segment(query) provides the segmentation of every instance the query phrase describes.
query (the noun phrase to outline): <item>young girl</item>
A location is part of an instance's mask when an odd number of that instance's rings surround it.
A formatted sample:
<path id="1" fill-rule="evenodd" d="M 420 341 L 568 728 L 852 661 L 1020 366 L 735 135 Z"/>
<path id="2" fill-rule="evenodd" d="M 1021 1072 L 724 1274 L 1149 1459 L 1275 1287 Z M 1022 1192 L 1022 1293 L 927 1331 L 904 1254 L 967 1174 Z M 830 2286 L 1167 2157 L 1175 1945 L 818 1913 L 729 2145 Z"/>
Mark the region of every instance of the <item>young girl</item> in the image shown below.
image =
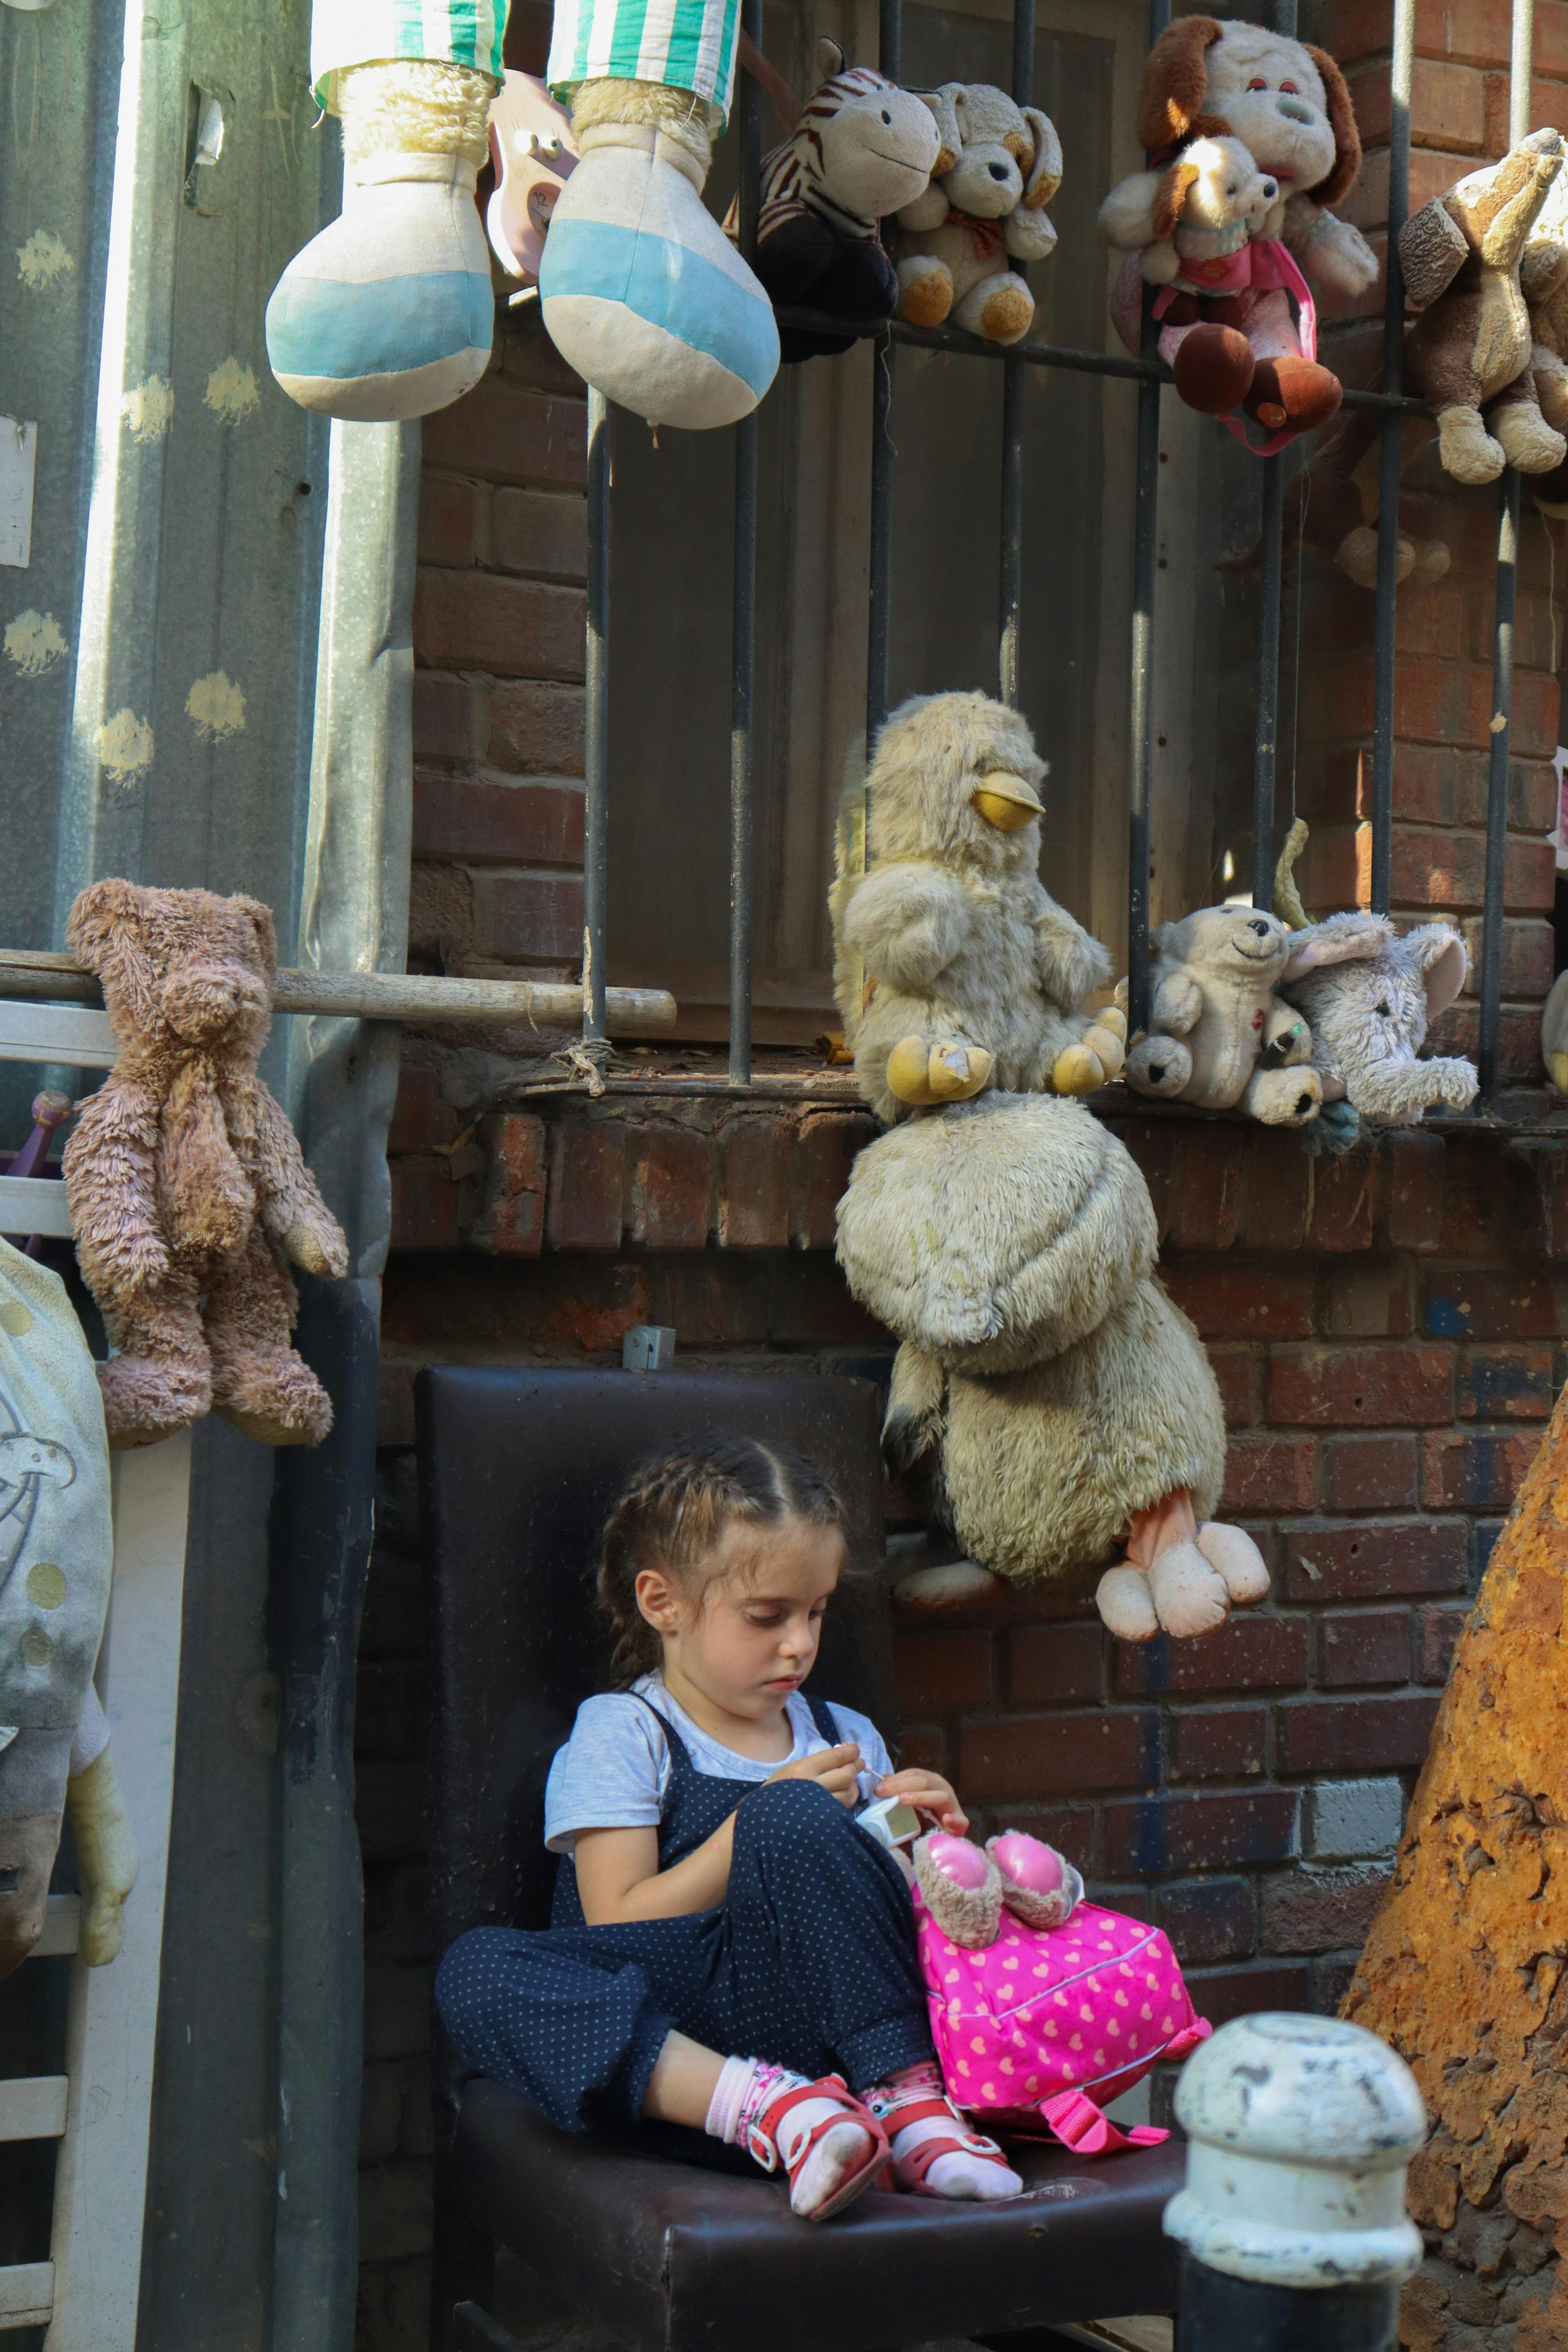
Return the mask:
<path id="1" fill-rule="evenodd" d="M 826 2220 L 889 2168 L 897 2187 L 940 2197 L 994 2200 L 1022 2189 L 994 2143 L 973 2133 L 946 2097 L 933 2054 L 908 1885 L 890 1854 L 856 1824 L 855 1810 L 873 1796 L 900 1796 L 952 1832 L 968 1827 L 951 1786 L 934 1772 L 893 1770 L 883 1740 L 865 1717 L 801 1694 L 846 1555 L 841 1504 L 809 1462 L 781 1448 L 744 1439 L 695 1444 L 638 1471 L 606 1524 L 598 1591 L 617 1637 L 614 1694 L 585 1701 L 548 1778 L 545 1843 L 562 1856 L 550 1930 L 473 1929 L 443 1958 L 435 1992 L 444 2023 L 467 2063 L 530 2097 L 563 2130 L 583 2129 L 595 2114 L 673 2121 L 744 2147 L 765 2170 L 785 2168 L 795 2213 Z"/>

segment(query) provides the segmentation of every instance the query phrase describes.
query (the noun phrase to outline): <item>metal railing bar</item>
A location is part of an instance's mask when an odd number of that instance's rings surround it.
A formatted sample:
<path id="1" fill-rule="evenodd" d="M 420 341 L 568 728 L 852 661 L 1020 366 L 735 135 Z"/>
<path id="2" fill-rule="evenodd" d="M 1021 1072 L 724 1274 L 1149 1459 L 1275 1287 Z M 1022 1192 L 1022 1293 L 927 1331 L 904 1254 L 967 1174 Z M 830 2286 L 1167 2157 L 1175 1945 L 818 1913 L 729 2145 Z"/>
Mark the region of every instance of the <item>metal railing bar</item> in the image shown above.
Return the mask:
<path id="1" fill-rule="evenodd" d="M 872 447 L 867 681 L 867 755 L 868 762 L 889 707 L 889 644 L 890 625 L 894 374 L 894 357 L 889 322 L 884 319 L 858 329 L 825 320 L 834 333 L 857 332 L 873 338 Z M 889 80 L 900 79 L 901 49 L 901 0 L 879 0 L 879 67 Z M 781 324 L 803 322 L 816 314 L 779 309 Z"/>
<path id="2" fill-rule="evenodd" d="M 607 397 L 590 385 L 587 407 L 588 533 L 584 732 L 585 793 L 584 886 L 583 1036 L 584 1046 L 602 1045 L 605 1037 L 605 914 L 607 852 L 608 720 L 608 655 L 612 415 Z"/>
<path id="3" fill-rule="evenodd" d="M 1379 515 L 1374 632 L 1374 679 L 1370 905 L 1374 911 L 1386 912 L 1391 894 L 1394 703 L 1396 666 L 1397 525 L 1403 434 L 1397 415 L 1385 411 L 1381 428 Z M 1404 287 L 1397 241 L 1408 214 L 1411 91 L 1413 74 L 1415 0 L 1395 0 L 1393 30 L 1383 390 L 1391 399 L 1401 394 L 1404 338 Z"/>
<path id="4" fill-rule="evenodd" d="M 731 856 L 729 1076 L 731 1085 L 745 1086 L 752 1076 L 756 551 L 758 474 L 758 418 L 754 410 L 735 427 L 731 772 Z M 748 265 L 755 261 L 760 208 L 760 172 L 763 140 L 763 92 L 753 75 L 741 75 L 739 214 L 740 250 Z M 743 0 L 742 30 L 760 49 L 763 37 L 763 0 Z"/>
<path id="5" fill-rule="evenodd" d="M 999 699 L 1014 709 L 1020 702 L 1018 646 L 1022 577 L 1023 503 L 1023 454 L 1026 383 L 1024 365 L 1013 352 L 1004 362 L 999 604 Z M 1032 104 L 1035 70 L 1035 0 L 1014 0 L 1012 68 L 1012 97 L 1020 108 Z M 1028 272 L 1016 260 L 1012 269 L 1026 279 Z"/>
<path id="6" fill-rule="evenodd" d="M 1152 315 L 1152 289 L 1143 289 L 1136 435 L 1133 571 L 1129 682 L 1128 843 L 1128 1022 L 1131 1035 L 1147 1029 L 1149 1021 L 1149 934 L 1150 930 L 1152 644 L 1157 561 L 1157 510 L 1161 383 L 1164 372 L 1154 367 L 1158 330 Z M 1148 42 L 1151 49 L 1170 23 L 1170 0 L 1148 0 Z"/>
<path id="7" fill-rule="evenodd" d="M 1270 911 L 1273 902 L 1275 808 L 1279 726 L 1284 476 L 1283 457 L 1277 454 L 1262 461 L 1262 472 L 1256 740 L 1253 800 L 1253 836 L 1252 904 L 1261 911 Z"/>

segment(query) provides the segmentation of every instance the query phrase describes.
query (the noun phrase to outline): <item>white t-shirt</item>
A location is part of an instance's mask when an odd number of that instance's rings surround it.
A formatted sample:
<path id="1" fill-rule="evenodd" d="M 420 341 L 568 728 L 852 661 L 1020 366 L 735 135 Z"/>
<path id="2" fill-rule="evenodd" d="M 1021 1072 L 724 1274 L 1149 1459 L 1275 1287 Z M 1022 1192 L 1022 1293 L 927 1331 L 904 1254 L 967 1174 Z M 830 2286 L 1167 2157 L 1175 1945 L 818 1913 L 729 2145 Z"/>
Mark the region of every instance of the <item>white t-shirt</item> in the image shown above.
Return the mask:
<path id="1" fill-rule="evenodd" d="M 580 1706 L 569 1741 L 558 1751 L 550 1769 L 545 1797 L 545 1843 L 555 1853 L 571 1853 L 578 1829 L 658 1825 L 670 1774 L 670 1752 L 666 1732 L 637 1694 L 645 1695 L 672 1723 L 698 1771 L 714 1777 L 763 1783 L 781 1768 L 834 1745 L 818 1733 L 806 1701 L 797 1691 L 785 1704 L 794 1742 L 786 1758 L 767 1761 L 742 1755 L 725 1747 L 696 1725 L 664 1687 L 660 1675 L 641 1676 L 628 1691 L 590 1697 Z M 869 1802 L 879 1780 L 895 1769 L 884 1741 L 868 1717 L 836 1703 L 828 1703 L 842 1742 L 853 1742 L 860 1748 L 863 1769 L 858 1777 L 861 1799 Z"/>

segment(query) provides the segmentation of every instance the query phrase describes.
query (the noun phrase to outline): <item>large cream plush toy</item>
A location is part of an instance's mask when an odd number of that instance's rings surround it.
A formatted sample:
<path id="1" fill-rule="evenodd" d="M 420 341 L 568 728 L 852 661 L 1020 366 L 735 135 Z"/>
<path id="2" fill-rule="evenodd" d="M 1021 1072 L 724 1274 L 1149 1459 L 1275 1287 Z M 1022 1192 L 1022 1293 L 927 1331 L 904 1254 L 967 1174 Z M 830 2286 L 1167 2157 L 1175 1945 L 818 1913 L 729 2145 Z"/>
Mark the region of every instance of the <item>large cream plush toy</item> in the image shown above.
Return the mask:
<path id="1" fill-rule="evenodd" d="M 942 142 L 930 187 L 900 209 L 893 249 L 898 269 L 898 315 L 928 328 L 946 322 L 990 341 L 1014 342 L 1026 335 L 1035 313 L 1034 296 L 1010 262 L 1046 259 L 1055 248 L 1058 234 L 1044 210 L 1062 184 L 1062 151 L 1054 125 L 1039 109 L 1019 108 L 1005 92 L 993 86 L 952 83 L 921 94 L 935 118 Z"/>
<path id="2" fill-rule="evenodd" d="M 896 1120 L 912 1109 L 973 1096 L 989 1083 L 1011 1092 L 1088 1093 L 1120 1073 L 1126 1022 L 1115 1006 L 1094 1015 L 1081 1010 L 1086 997 L 1110 975 L 1108 952 L 1049 897 L 1038 880 L 1040 786 L 1047 772 L 1022 717 L 980 693 L 952 693 L 909 699 L 885 722 L 863 790 L 869 811 L 864 872 L 843 871 L 832 893 L 837 1001 L 863 1097 L 882 1120 Z M 858 814 L 861 787 L 846 793 L 846 820 Z"/>
<path id="3" fill-rule="evenodd" d="M 1313 940 L 1298 950 L 1280 919 L 1243 906 L 1203 908 L 1154 932 L 1150 1029 L 1128 1055 L 1126 1080 L 1139 1093 L 1217 1110 L 1240 1106 L 1262 1123 L 1301 1127 L 1317 1117 L 1322 1098 L 1321 1080 L 1311 1066 L 1312 1039 L 1305 1018 L 1277 992 L 1282 981 L 1304 973 L 1317 961 L 1334 961 L 1333 942 Z"/>
<path id="4" fill-rule="evenodd" d="M 1026 1584 L 1103 1570 L 1095 1597 L 1104 1623 L 1124 1640 L 1200 1634 L 1268 1589 L 1264 1561 L 1244 1531 L 1208 1520 L 1222 1486 L 1226 1436 L 1216 1384 L 1198 1337 L 1153 1278 L 1158 1231 L 1145 1184 L 1129 1153 L 1079 1103 L 994 1092 L 899 1125 L 859 1154 L 838 1213 L 838 1255 L 853 1294 L 900 1338 L 884 1439 L 895 1464 L 931 1464 L 942 1512 L 982 1570 Z M 918 1606 L 942 1603 L 951 1572 L 937 1569 L 904 1581 L 900 1596 Z"/>

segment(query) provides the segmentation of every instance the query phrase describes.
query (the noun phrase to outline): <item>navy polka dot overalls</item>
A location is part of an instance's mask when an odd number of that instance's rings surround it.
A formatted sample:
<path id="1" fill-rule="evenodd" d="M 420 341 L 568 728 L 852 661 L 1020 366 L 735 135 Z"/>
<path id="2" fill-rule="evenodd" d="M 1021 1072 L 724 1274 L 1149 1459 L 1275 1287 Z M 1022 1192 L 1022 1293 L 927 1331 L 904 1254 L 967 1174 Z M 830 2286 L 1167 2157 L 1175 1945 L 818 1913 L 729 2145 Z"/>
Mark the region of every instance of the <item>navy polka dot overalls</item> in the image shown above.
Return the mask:
<path id="1" fill-rule="evenodd" d="M 571 1857 L 562 1857 L 550 1929 L 475 1928 L 455 1940 L 437 1970 L 435 2000 L 447 2032 L 469 2066 L 529 2097 L 561 2129 L 583 2129 L 595 2116 L 638 2118 L 653 2066 L 672 2027 L 724 2055 L 763 2056 L 812 2078 L 837 2071 L 858 2092 L 900 2068 L 933 2056 L 908 1887 L 896 1864 L 831 1794 L 811 1780 L 738 1781 L 699 1772 L 674 1726 L 656 1708 L 668 1742 L 671 1769 L 658 1833 L 659 1870 L 672 1868 L 737 1812 L 726 1903 L 684 1917 L 586 1926 Z M 808 1701 L 820 1734 L 836 1746 L 841 1737 L 823 1702 Z"/>

